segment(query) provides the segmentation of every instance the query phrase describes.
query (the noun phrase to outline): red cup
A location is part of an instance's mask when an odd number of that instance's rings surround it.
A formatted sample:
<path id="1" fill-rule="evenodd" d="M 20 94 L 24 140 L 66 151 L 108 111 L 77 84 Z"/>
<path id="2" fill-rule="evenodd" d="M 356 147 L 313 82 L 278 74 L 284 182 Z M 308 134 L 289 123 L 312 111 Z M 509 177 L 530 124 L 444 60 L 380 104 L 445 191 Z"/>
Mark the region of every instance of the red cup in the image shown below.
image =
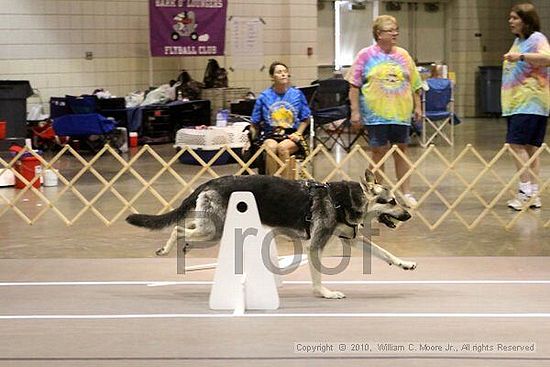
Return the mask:
<path id="1" fill-rule="evenodd" d="M 130 132 L 129 135 L 129 143 L 130 147 L 137 147 L 138 145 L 138 136 L 137 132 Z"/>
<path id="2" fill-rule="evenodd" d="M 6 121 L 2 121 L 4 120 L 0 121 L 0 140 L 5 138 L 6 136 Z"/>

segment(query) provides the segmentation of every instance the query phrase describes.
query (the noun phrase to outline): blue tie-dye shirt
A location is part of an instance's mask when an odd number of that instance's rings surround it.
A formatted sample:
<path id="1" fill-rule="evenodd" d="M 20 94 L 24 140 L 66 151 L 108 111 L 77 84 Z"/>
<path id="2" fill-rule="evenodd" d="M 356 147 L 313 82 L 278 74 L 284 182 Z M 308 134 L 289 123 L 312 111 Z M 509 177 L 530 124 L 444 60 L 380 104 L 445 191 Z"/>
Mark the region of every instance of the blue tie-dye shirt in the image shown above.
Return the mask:
<path id="1" fill-rule="evenodd" d="M 276 127 L 286 129 L 290 128 L 297 129 L 302 121 L 310 116 L 311 112 L 304 95 L 300 90 L 294 87 L 289 88 L 283 95 L 276 92 L 270 87 L 262 92 L 256 101 L 252 115 L 252 122 L 257 125 L 261 122 L 264 122 L 266 130 L 271 130 Z"/>

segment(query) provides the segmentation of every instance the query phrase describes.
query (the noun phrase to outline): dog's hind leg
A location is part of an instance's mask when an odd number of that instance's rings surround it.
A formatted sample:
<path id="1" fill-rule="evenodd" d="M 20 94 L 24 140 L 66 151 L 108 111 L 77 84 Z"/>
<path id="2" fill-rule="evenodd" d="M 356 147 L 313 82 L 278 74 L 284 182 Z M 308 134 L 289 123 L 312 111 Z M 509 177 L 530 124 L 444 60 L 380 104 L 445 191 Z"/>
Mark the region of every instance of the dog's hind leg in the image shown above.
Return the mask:
<path id="1" fill-rule="evenodd" d="M 167 241 L 164 246 L 156 250 L 155 254 L 158 256 L 163 256 L 168 254 L 177 243 L 178 237 L 182 237 L 178 234 L 182 229 L 180 226 L 176 225 L 171 232 L 169 239 Z"/>
<path id="2" fill-rule="evenodd" d="M 415 262 L 402 260 L 388 251 L 382 248 L 371 241 L 364 238 L 363 237 L 362 241 L 356 240 L 352 242 L 354 246 L 360 248 L 365 252 L 369 252 L 374 256 L 386 262 L 390 265 L 395 265 L 405 270 L 414 270 L 417 266 Z"/>
<path id="3" fill-rule="evenodd" d="M 173 229 L 168 240 L 163 247 L 159 248 L 155 253 L 159 256 L 163 256 L 169 254 L 177 243 L 181 240 L 188 242 L 199 241 L 209 241 L 218 237 L 215 229 L 209 225 L 203 225 L 201 219 L 197 219 L 196 222 L 192 222 L 187 226 L 176 225 Z"/>
<path id="4" fill-rule="evenodd" d="M 167 255 L 178 242 L 181 238 L 186 242 L 201 241 L 209 241 L 220 237 L 223 226 L 223 222 L 220 218 L 225 216 L 226 209 L 219 194 L 214 191 L 203 191 L 197 198 L 195 210 L 175 226 L 171 233 L 169 238 L 163 247 L 159 248 L 155 253 L 159 256 Z"/>

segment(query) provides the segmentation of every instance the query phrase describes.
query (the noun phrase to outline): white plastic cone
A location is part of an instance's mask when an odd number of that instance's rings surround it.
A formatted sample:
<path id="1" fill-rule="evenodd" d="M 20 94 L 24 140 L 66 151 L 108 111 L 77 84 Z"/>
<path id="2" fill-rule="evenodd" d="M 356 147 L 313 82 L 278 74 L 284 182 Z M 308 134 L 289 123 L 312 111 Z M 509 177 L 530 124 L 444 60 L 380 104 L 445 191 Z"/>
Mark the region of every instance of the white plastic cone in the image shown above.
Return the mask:
<path id="1" fill-rule="evenodd" d="M 216 310 L 236 310 L 244 313 L 243 308 L 253 310 L 273 310 L 279 308 L 279 299 L 275 275 L 264 263 L 264 257 L 269 261 L 270 257 L 268 250 L 262 257 L 262 245 L 268 231 L 261 223 L 255 199 L 251 192 L 235 192 L 230 196 L 218 258 L 218 262 L 210 295 L 210 308 Z M 266 244 L 267 249 L 271 244 Z"/>

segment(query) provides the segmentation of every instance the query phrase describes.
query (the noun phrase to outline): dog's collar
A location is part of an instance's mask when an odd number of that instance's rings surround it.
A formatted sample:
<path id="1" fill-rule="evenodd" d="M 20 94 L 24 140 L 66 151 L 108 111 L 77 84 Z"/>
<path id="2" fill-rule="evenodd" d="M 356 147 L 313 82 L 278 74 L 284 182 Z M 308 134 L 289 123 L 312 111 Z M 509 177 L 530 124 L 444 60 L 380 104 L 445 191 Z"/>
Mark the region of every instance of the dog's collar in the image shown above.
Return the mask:
<path id="1" fill-rule="evenodd" d="M 328 189 L 329 185 L 328 183 L 321 183 L 314 180 L 304 180 L 303 183 L 306 189 L 311 190 L 317 188 L 323 188 Z"/>
<path id="2" fill-rule="evenodd" d="M 313 204 L 314 190 L 320 189 L 324 189 L 327 193 L 330 200 L 334 207 L 337 211 L 341 209 L 342 205 L 335 201 L 331 194 L 330 189 L 330 183 L 320 183 L 316 181 L 312 180 L 305 180 L 304 183 L 305 188 L 308 192 L 309 198 L 309 205 L 308 210 L 306 214 L 305 221 L 311 224 L 312 218 L 312 208 Z M 357 237 L 358 224 L 353 224 L 348 222 L 346 218 L 345 212 L 344 212 L 341 219 L 343 224 L 347 225 L 353 229 L 353 237 L 339 236 L 340 238 L 349 239 L 353 239 Z M 307 238 L 310 239 L 311 237 L 310 229 L 310 225 L 306 226 L 306 230 Z"/>

